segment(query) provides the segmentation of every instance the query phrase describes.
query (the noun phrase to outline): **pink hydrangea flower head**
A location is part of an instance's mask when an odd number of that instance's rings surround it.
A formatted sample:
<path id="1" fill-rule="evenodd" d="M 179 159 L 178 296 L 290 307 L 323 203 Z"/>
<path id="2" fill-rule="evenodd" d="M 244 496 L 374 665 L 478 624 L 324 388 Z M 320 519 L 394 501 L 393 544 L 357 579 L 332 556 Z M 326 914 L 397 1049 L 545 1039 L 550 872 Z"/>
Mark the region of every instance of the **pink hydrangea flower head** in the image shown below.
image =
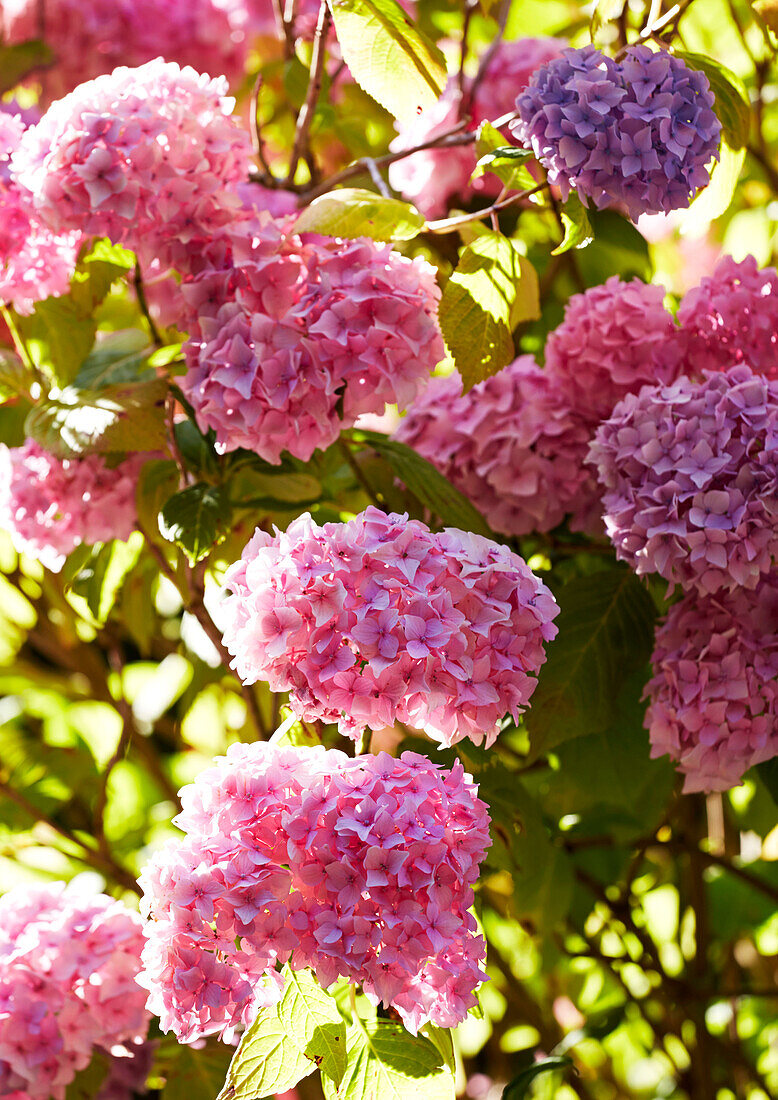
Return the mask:
<path id="1" fill-rule="evenodd" d="M 224 640 L 243 683 L 267 680 L 274 691 L 289 691 L 291 706 L 300 717 L 337 723 L 342 733 L 355 738 L 367 727 L 378 729 L 403 721 L 448 746 L 466 737 L 491 745 L 506 711 L 517 717 L 527 704 L 536 685 L 535 675 L 545 659 L 544 644 L 557 634 L 552 620 L 559 610 L 551 594 L 516 553 L 487 539 L 450 528 L 435 534 L 420 521 L 370 508 L 349 522 L 318 525 L 306 514 L 273 537 L 258 530 L 225 576 Z"/>
<path id="2" fill-rule="evenodd" d="M 242 204 L 234 186 L 248 175 L 250 148 L 248 136 L 231 114 L 234 101 L 227 97 L 227 83 L 158 59 L 134 69 L 122 67 L 85 83 L 50 107 L 39 123 L 25 133 L 13 157 L 11 166 L 18 183 L 31 192 L 39 216 L 56 232 L 77 230 L 127 244 L 144 258 L 170 267 L 233 221 Z"/>
<path id="3" fill-rule="evenodd" d="M 683 60 L 664 50 L 654 51 L 644 44 L 627 48 L 618 62 L 591 46 L 566 51 L 540 68 L 515 102 L 520 116 L 510 127 L 519 143 L 531 148 L 548 172 L 549 181 L 559 187 L 565 199 L 573 189 L 585 203 L 591 199 L 597 208 L 616 206 L 625 209 L 633 220 L 645 213 L 667 212 L 688 206 L 695 192 L 709 183 L 708 163 L 718 155 L 721 126 L 713 111 L 715 100 L 705 73 L 690 69 Z"/>
<path id="4" fill-rule="evenodd" d="M 185 292 L 191 306 L 199 311 L 194 333 L 186 348 L 188 371 L 180 383 L 203 429 L 215 429 L 218 448 L 225 452 L 242 446 L 277 464 L 283 451 L 307 461 L 315 449 L 327 447 L 363 413 L 382 413 L 388 403 L 407 407 L 445 352 L 436 317 L 439 295 L 433 266 L 422 259 L 406 259 L 386 245 L 367 240 L 301 239 L 289 233 L 279 244 L 280 226 L 261 220 L 256 238 L 233 241 L 231 263 L 201 273 Z"/>
<path id="5" fill-rule="evenodd" d="M 78 1071 L 88 1065 L 96 1049 L 112 1056 L 109 1092 L 99 1094 L 102 1100 L 131 1100 L 134 1088 L 144 1085 L 145 1042 L 149 1021 L 143 989 L 136 983 L 144 940 L 140 917 L 106 895 L 81 895 L 61 884 L 40 887 L 18 886 L 0 899 L 0 1094 L 20 1100 L 64 1100 L 66 1089 Z M 115 1061 L 124 1061 L 125 1088 L 120 1088 L 123 1074 L 114 1071 Z M 132 1063 L 136 1074 L 126 1072 Z"/>
<path id="6" fill-rule="evenodd" d="M 589 420 L 592 427 L 609 416 L 616 403 L 628 393 L 637 392 L 643 384 L 672 381 L 680 372 L 673 342 L 675 331 L 672 316 L 663 304 L 664 289 L 635 279 L 626 282 L 613 275 L 605 283 L 572 296 L 567 305 L 562 323 L 549 335 L 546 347 L 546 371 L 572 407 Z"/>
<path id="7" fill-rule="evenodd" d="M 650 703 L 644 720 L 651 737 L 651 757 L 670 755 L 684 775 L 684 791 L 722 791 L 737 785 L 750 767 L 778 755 L 778 575 L 765 575 L 755 589 L 701 596 L 692 591 L 671 608 L 666 620 L 657 629 L 653 659 L 654 675 L 645 689 Z"/>
<path id="8" fill-rule="evenodd" d="M 28 439 L 22 447 L 9 449 L 0 443 L 0 526 L 9 532 L 18 551 L 26 553 L 57 573 L 73 549 L 83 543 L 88 545 L 113 539 L 127 540 L 136 524 L 135 491 L 140 468 L 149 456 L 145 454 L 133 454 L 110 468 L 103 455 L 93 454 L 71 459 L 59 459 Z"/>
<path id="9" fill-rule="evenodd" d="M 475 1003 L 474 991 L 483 980 L 484 944 L 470 910 L 480 863 L 490 842 L 487 808 L 458 762 L 450 772 L 411 752 L 395 760 L 383 753 L 350 758 L 337 750 L 237 744 L 181 792 L 183 811 L 175 822 L 187 835 L 158 852 L 142 872 L 143 910 L 150 918 L 140 980 L 150 991 L 148 1006 L 184 1042 L 215 1033 L 227 1039 L 280 996 L 282 980 L 276 966 L 287 961 L 295 970 L 310 966 L 325 988 L 341 976 L 360 985 L 375 1004 L 393 1005 L 413 1032 L 428 1021 L 443 1027 L 455 1026 Z"/>
<path id="10" fill-rule="evenodd" d="M 778 380 L 778 273 L 775 268 L 760 269 L 752 255 L 737 263 L 731 256 L 723 256 L 712 274 L 703 278 L 699 286 L 688 291 L 684 296 L 678 311 L 680 330 L 678 338 L 685 373 L 698 377 L 706 370 L 724 370 L 736 363 L 746 362 L 755 372 L 764 374 L 773 380 Z"/>
<path id="11" fill-rule="evenodd" d="M 645 386 L 638 395 L 628 395 L 616 407 L 611 418 L 599 427 L 589 453 L 604 489 L 604 520 L 618 557 L 629 562 L 639 574 L 656 572 L 671 582 L 712 594 L 720 589 L 755 588 L 762 576 L 770 571 L 778 549 L 778 384 L 740 365 L 723 372 L 707 372 L 701 383 L 682 377 L 670 386 Z"/>
<path id="12" fill-rule="evenodd" d="M 119 65 L 139 66 L 161 55 L 167 60 L 191 66 L 199 71 L 225 76 L 232 85 L 242 79 L 249 43 L 246 31 L 249 17 L 244 0 L 91 0 L 86 5 L 80 0 L 45 0 L 42 28 L 39 0 L 4 0 L 0 22 L 6 42 L 18 43 L 41 36 L 55 54 L 55 64 L 42 75 L 44 100 L 48 102 L 66 95 L 83 82 L 111 72 Z"/>
<path id="13" fill-rule="evenodd" d="M 525 355 L 462 395 L 459 375 L 432 379 L 401 422 L 395 436 L 432 462 L 448 479 L 478 506 L 494 530 L 511 536 L 551 530 L 570 514 L 573 528 L 598 530 L 599 490 L 595 478 L 585 462 L 592 433 L 590 425 L 576 414 L 548 373 L 538 367 L 532 357 Z"/>

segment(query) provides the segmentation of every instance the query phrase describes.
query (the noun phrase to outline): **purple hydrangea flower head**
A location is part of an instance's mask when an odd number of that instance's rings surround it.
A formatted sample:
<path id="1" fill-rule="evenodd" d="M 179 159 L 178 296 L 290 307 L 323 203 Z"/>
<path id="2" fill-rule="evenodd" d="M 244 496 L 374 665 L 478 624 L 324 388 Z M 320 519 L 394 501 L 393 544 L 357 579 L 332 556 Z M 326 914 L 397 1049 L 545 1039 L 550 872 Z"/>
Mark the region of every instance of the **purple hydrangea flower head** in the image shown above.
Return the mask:
<path id="1" fill-rule="evenodd" d="M 652 660 L 654 673 L 645 690 L 650 703 L 644 720 L 650 735 L 652 758 L 669 754 L 685 777 L 684 791 L 722 791 L 737 785 L 748 768 L 778 755 L 778 575 L 765 575 L 756 588 L 702 596 L 692 591 L 671 608 L 666 620 L 658 627 Z"/>
<path id="2" fill-rule="evenodd" d="M 131 1100 L 135 1090 L 142 1092 L 149 1062 L 146 1038 L 150 1017 L 145 1008 L 145 991 L 136 983 L 144 941 L 140 916 L 105 894 L 85 895 L 61 883 L 37 887 L 17 886 L 0 898 L 0 1095 L 18 1100 L 62 1100 L 76 1073 L 88 1065 L 96 1049 L 110 1056 L 108 1078 L 97 1100 Z"/>
<path id="3" fill-rule="evenodd" d="M 433 378 L 402 421 L 394 436 L 424 456 L 481 509 L 493 530 L 512 536 L 553 529 L 569 514 L 574 529 L 599 530 L 599 487 L 585 461 L 592 434 L 591 424 L 575 412 L 548 372 L 540 369 L 532 357 L 525 355 L 462 395 L 460 375 Z"/>
<path id="4" fill-rule="evenodd" d="M 672 316 L 664 305 L 663 287 L 643 283 L 639 280 L 624 281 L 614 275 L 604 283 L 572 296 L 567 304 L 563 321 L 549 336 L 546 346 L 546 371 L 572 407 L 589 420 L 592 428 L 608 416 L 621 398 L 648 383 L 672 381 L 679 372 L 673 341 L 675 332 Z"/>
<path id="5" fill-rule="evenodd" d="M 545 659 L 544 644 L 557 634 L 552 620 L 559 611 L 551 592 L 508 547 L 451 528 L 435 534 L 421 522 L 371 507 L 348 523 L 315 524 L 308 514 L 296 519 L 285 532 L 271 536 L 258 529 L 225 577 L 224 642 L 244 683 L 266 680 L 274 691 L 290 691 L 290 705 L 301 718 L 337 723 L 341 732 L 356 739 L 365 728 L 385 728 L 399 719 L 448 746 L 466 737 L 491 745 L 506 711 L 516 717 L 524 709 L 536 685 L 535 675 Z"/>
<path id="6" fill-rule="evenodd" d="M 737 263 L 731 256 L 723 256 L 711 275 L 703 278 L 699 286 L 690 290 L 684 295 L 678 311 L 680 329 L 678 340 L 684 373 L 699 377 L 704 370 L 723 370 L 736 363 L 745 362 L 756 372 L 778 381 L 778 272 L 772 267 L 760 270 L 753 255 Z"/>
<path id="7" fill-rule="evenodd" d="M 741 364 L 723 372 L 707 372 L 701 383 L 682 377 L 670 386 L 645 386 L 638 395 L 628 395 L 616 406 L 610 419 L 599 427 L 589 453 L 605 491 L 603 497 L 605 525 L 619 558 L 628 561 L 639 574 L 656 572 L 669 581 L 713 595 L 717 590 L 754 589 L 762 576 L 770 571 L 778 549 L 778 385 Z"/>
<path id="8" fill-rule="evenodd" d="M 53 571 L 58 572 L 73 549 L 83 543 L 89 545 L 114 539 L 127 540 L 136 522 L 135 492 L 141 467 L 150 454 L 132 454 L 115 466 L 109 468 L 103 455 L 93 454 L 71 459 L 59 459 L 28 439 L 22 447 L 9 449 L 0 443 L 0 527 L 9 532 L 17 550 L 28 554 Z"/>
<path id="9" fill-rule="evenodd" d="M 325 988 L 341 976 L 360 985 L 374 1004 L 392 1005 L 413 1032 L 429 1021 L 443 1027 L 456 1026 L 476 1003 L 474 992 L 486 976 L 482 968 L 485 946 L 470 910 L 480 863 L 490 843 L 488 809 L 458 762 L 450 772 L 411 752 L 394 760 L 384 753 L 349 758 L 341 751 L 258 743 L 236 746 L 181 792 L 183 811 L 175 822 L 187 835 L 158 852 L 142 872 L 143 910 L 150 918 L 140 980 L 150 991 L 148 1006 L 183 1042 L 218 1033 L 227 1040 L 279 997 L 284 980 L 276 967 L 287 960 L 294 971 L 310 966 Z"/>
<path id="10" fill-rule="evenodd" d="M 592 46 L 564 51 L 563 55 L 542 66 L 516 101 L 519 117 L 510 127 L 518 142 L 531 148 L 548 171 L 549 182 L 559 186 L 565 199 L 573 189 L 585 203 L 591 200 L 597 208 L 623 207 L 633 220 L 645 213 L 659 213 L 687 207 L 696 191 L 709 183 L 708 163 L 718 155 L 721 126 L 713 111 L 714 99 L 707 77 L 664 50 L 653 52 L 646 44 L 629 47 L 618 63 Z"/>

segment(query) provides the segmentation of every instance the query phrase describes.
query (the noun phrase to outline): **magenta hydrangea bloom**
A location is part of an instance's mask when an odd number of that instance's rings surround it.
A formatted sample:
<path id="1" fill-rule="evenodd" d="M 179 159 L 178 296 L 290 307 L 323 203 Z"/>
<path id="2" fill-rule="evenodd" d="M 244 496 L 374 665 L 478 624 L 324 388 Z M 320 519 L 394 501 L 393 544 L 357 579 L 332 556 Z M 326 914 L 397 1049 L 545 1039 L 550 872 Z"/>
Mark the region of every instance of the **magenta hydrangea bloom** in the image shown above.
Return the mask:
<path id="1" fill-rule="evenodd" d="M 490 746 L 507 711 L 516 719 L 528 702 L 537 682 L 534 677 L 545 659 L 544 644 L 556 635 L 557 605 L 550 592 L 517 554 L 485 538 L 453 529 L 434 534 L 422 522 L 371 507 L 350 522 L 316 525 L 308 514 L 294 520 L 286 532 L 271 536 L 258 528 L 240 558 L 225 574 L 224 640 L 243 683 L 267 680 L 274 691 L 289 691 L 291 706 L 300 717 L 337 723 L 343 734 L 356 738 L 366 727 L 378 729 L 403 721 L 448 746 L 466 737 Z"/>
<path id="2" fill-rule="evenodd" d="M 112 1056 L 109 1078 L 96 1100 L 132 1100 L 133 1091 L 144 1088 L 149 1049 L 144 1045 L 150 1017 L 145 1008 L 145 992 L 136 982 L 144 940 L 140 917 L 107 895 L 82 895 L 61 883 L 37 887 L 18 886 L 0 898 L 0 1095 L 18 1100 L 64 1100 L 66 1089 L 78 1071 L 87 1066 L 96 1049 Z"/>
<path id="3" fill-rule="evenodd" d="M 559 186 L 564 198 L 574 189 L 584 202 L 593 201 L 596 207 L 623 207 L 631 218 L 688 207 L 694 194 L 709 183 L 708 163 L 718 156 L 721 126 L 713 110 L 715 100 L 705 73 L 690 69 L 684 61 L 666 51 L 654 51 L 644 44 L 627 48 L 618 63 L 592 46 L 568 50 L 540 68 L 516 101 L 520 118 L 510 126 L 517 141 L 531 149 L 548 171 L 549 182 Z"/>
<path id="4" fill-rule="evenodd" d="M 169 267 L 231 223 L 242 206 L 234 186 L 248 175 L 250 148 L 248 135 L 231 115 L 234 101 L 226 96 L 227 81 L 199 75 L 195 70 L 157 59 L 135 69 L 122 67 L 79 86 L 74 92 L 51 105 L 39 123 L 24 134 L 11 162 L 16 181 L 31 192 L 38 214 L 56 232 L 77 230 L 127 244 L 142 256 Z"/>
<path id="5" fill-rule="evenodd" d="M 678 312 L 680 327 L 678 341 L 685 373 L 699 376 L 705 370 L 724 370 L 736 363 L 745 362 L 756 372 L 778 381 L 778 272 L 772 267 L 760 270 L 753 255 L 738 263 L 730 256 L 723 256 L 711 275 L 703 278 L 699 286 L 688 291 L 683 297 Z"/>
<path id="6" fill-rule="evenodd" d="M 279 227 L 264 220 L 254 238 L 233 239 L 231 256 L 222 267 L 207 269 L 185 289 L 186 299 L 199 316 L 186 348 L 188 371 L 180 382 L 203 430 L 213 427 L 221 452 L 244 447 L 277 464 L 283 451 L 307 461 L 315 449 L 328 447 L 362 413 L 382 413 L 387 403 L 407 407 L 446 351 L 437 324 L 438 289 L 434 269 L 426 260 L 405 258 L 386 245 L 365 239 L 343 240 L 318 237 L 304 242 L 290 233 L 281 241 Z"/>
<path id="7" fill-rule="evenodd" d="M 143 911 L 150 916 L 141 982 L 150 990 L 148 1008 L 184 1042 L 216 1032 L 229 1041 L 261 1008 L 278 1000 L 283 980 L 276 965 L 288 961 L 294 971 L 310 966 L 325 988 L 341 977 L 360 984 L 373 1003 L 394 1006 L 412 1032 L 428 1021 L 447 1028 L 461 1022 L 476 1003 L 474 991 L 486 976 L 481 966 L 486 951 L 470 909 L 480 864 L 490 843 L 488 809 L 458 762 L 450 772 L 411 752 L 396 760 L 383 753 L 350 758 L 337 750 L 237 744 L 181 792 L 183 811 L 174 821 L 187 835 L 158 852 L 142 872 Z"/>
<path id="8" fill-rule="evenodd" d="M 42 75 L 43 94 L 48 101 L 63 97 L 83 82 L 109 73 L 119 65 L 139 66 L 159 56 L 216 76 L 225 76 L 232 84 L 242 80 L 249 43 L 246 31 L 249 18 L 245 0 L 88 0 L 45 0 L 42 28 L 39 0 L 4 0 L 0 14 L 0 25 L 6 42 L 18 43 L 41 36 L 53 51 L 56 63 Z"/>
<path id="9" fill-rule="evenodd" d="M 479 83 L 472 91 L 472 80 L 466 80 L 461 94 L 456 79 L 449 80 L 440 99 L 417 116 L 398 125 L 398 135 L 390 145 L 391 152 L 403 151 L 436 139 L 453 129 L 462 118 L 466 118 L 469 130 L 475 130 L 482 121 L 497 119 L 513 110 L 517 93 L 526 87 L 533 72 L 542 64 L 559 55 L 567 43 L 563 40 L 552 38 L 524 38 L 498 44 Z M 487 174 L 469 184 L 477 162 L 474 143 L 422 150 L 389 166 L 389 183 L 429 218 L 442 217 L 455 197 L 466 200 L 476 191 L 496 195 L 503 186 L 493 174 Z"/>
<path id="10" fill-rule="evenodd" d="M 652 758 L 669 754 L 685 777 L 684 791 L 722 791 L 737 785 L 747 769 L 778 754 L 778 578 L 774 573 L 763 578 L 755 589 L 701 597 L 691 592 L 671 608 L 666 620 L 657 629 L 653 658 L 654 675 L 645 689 L 650 704 L 644 721 L 650 734 Z"/>
<path id="11" fill-rule="evenodd" d="M 598 530 L 599 490 L 594 475 L 585 462 L 592 433 L 590 425 L 575 413 L 548 373 L 539 368 L 532 357 L 525 355 L 464 394 L 458 373 L 445 378 L 433 378 L 402 421 L 394 436 L 424 456 L 481 509 L 493 530 L 512 536 L 553 529 L 569 514 L 574 529 Z"/>
<path id="12" fill-rule="evenodd" d="M 71 459 L 59 459 L 28 439 L 22 447 L 9 449 L 0 443 L 0 527 L 10 533 L 16 549 L 36 559 L 52 571 L 58 572 L 73 549 L 83 543 L 89 545 L 114 539 L 127 540 L 136 523 L 135 492 L 139 471 L 149 454 L 133 454 L 110 468 L 104 455 L 93 454 Z"/>
<path id="13" fill-rule="evenodd" d="M 628 393 L 637 392 L 645 383 L 672 382 L 679 372 L 678 357 L 674 347 L 675 328 L 672 317 L 664 305 L 663 287 L 643 283 L 638 278 L 626 282 L 613 275 L 604 283 L 572 296 L 566 307 L 563 322 L 549 335 L 546 346 L 546 371 L 572 407 L 589 420 L 592 427 L 610 415 L 616 403 Z"/>
<path id="14" fill-rule="evenodd" d="M 605 524 L 619 558 L 628 561 L 639 574 L 655 572 L 670 581 L 708 593 L 740 587 L 753 589 L 771 567 L 778 550 L 778 385 L 740 365 L 722 373 L 708 372 L 701 383 L 683 377 L 670 386 L 644 387 L 637 396 L 629 395 L 617 405 L 611 418 L 599 428 L 589 454 L 605 491 L 603 499 Z"/>

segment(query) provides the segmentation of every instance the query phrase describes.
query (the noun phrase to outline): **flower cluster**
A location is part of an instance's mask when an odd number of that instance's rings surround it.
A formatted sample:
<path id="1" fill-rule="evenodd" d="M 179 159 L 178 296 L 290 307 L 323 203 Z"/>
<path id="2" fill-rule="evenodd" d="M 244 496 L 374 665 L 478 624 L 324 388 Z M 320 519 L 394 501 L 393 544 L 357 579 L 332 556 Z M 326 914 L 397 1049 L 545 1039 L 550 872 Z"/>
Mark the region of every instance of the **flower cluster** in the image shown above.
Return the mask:
<path id="1" fill-rule="evenodd" d="M 437 139 L 454 130 L 462 119 L 467 120 L 467 129 L 473 131 L 484 121 L 498 118 L 513 111 L 516 94 L 526 87 L 533 72 L 542 64 L 559 55 L 566 44 L 563 40 L 552 38 L 524 38 L 499 44 L 491 55 L 478 83 L 467 79 L 460 90 L 457 80 L 449 79 L 440 100 L 398 128 L 398 137 L 389 145 L 392 152 L 400 152 Z M 422 150 L 392 164 L 389 169 L 390 183 L 430 219 L 444 215 L 453 197 L 467 198 L 472 189 L 496 194 L 502 185 L 492 174 L 469 183 L 477 162 L 474 143 L 470 143 Z"/>
<path id="2" fill-rule="evenodd" d="M 55 55 L 55 63 L 43 76 L 43 89 L 47 100 L 61 98 L 83 82 L 108 73 L 121 64 L 133 66 L 141 65 L 161 55 L 167 60 L 192 66 L 199 71 L 226 76 L 232 85 L 242 78 L 248 49 L 246 30 L 249 14 L 245 0 L 89 0 L 46 0 L 41 23 L 41 6 L 37 0 L 5 0 L 0 11 L 0 23 L 5 41 L 16 44 L 42 36 Z"/>
<path id="3" fill-rule="evenodd" d="M 411 752 L 395 760 L 383 753 L 350 758 L 335 749 L 287 748 L 260 743 L 235 746 L 182 792 L 183 811 L 175 821 L 187 836 L 159 851 L 142 872 L 143 910 L 150 916 L 141 982 L 150 990 L 148 1006 L 183 1042 L 216 1032 L 230 1040 L 236 1029 L 251 1022 L 260 1007 L 277 1001 L 282 981 L 276 964 L 288 961 L 294 970 L 310 966 L 325 988 L 341 976 L 360 984 L 375 1004 L 393 1005 L 413 1032 L 429 1020 L 441 1027 L 456 1026 L 476 1003 L 473 990 L 486 978 L 481 966 L 485 951 L 470 909 L 479 865 L 490 842 L 487 809 L 458 762 L 450 772 Z"/>
<path id="4" fill-rule="evenodd" d="M 388 246 L 365 239 L 347 240 L 319 238 L 305 242 L 290 234 L 280 243 L 278 227 L 261 220 L 255 239 L 233 240 L 233 259 L 220 268 L 206 269 L 185 291 L 191 306 L 198 311 L 196 332 L 186 347 L 188 370 L 181 383 L 203 429 L 214 428 L 220 450 L 247 449 L 276 464 L 284 451 L 307 461 L 316 448 L 325 448 L 362 413 L 382 413 L 388 403 L 407 407 L 445 352 L 436 317 L 439 296 L 434 269 L 426 260 L 405 258 Z"/>
<path id="5" fill-rule="evenodd" d="M 654 676 L 645 689 L 650 702 L 646 717 L 654 757 L 667 754 L 677 761 L 685 779 L 684 791 L 721 791 L 738 784 L 747 768 L 778 755 L 778 577 L 774 574 L 764 577 L 755 589 L 701 596 L 692 591 L 672 607 L 667 618 L 657 630 L 653 659 Z"/>
<path id="6" fill-rule="evenodd" d="M 225 577 L 224 642 L 244 683 L 265 679 L 274 691 L 289 691 L 291 706 L 300 717 L 338 723 L 341 732 L 355 738 L 366 728 L 384 728 L 399 720 L 424 731 L 447 746 L 466 737 L 492 744 L 506 711 L 518 718 L 537 684 L 533 676 L 545 660 L 544 643 L 557 635 L 552 621 L 559 610 L 551 594 L 519 557 L 502 545 L 451 528 L 434 535 L 422 522 L 370 508 L 352 521 L 318 526 L 305 514 L 273 537 L 258 529 Z"/>
<path id="7" fill-rule="evenodd" d="M 707 77 L 667 51 L 654 52 L 646 45 L 629 46 L 618 63 L 592 46 L 568 50 L 539 69 L 516 102 L 520 118 L 510 126 L 519 143 L 530 147 L 548 171 L 549 182 L 559 186 L 565 199 L 573 188 L 584 202 L 591 199 L 597 207 L 624 207 L 631 217 L 688 207 L 695 192 L 709 183 L 708 163 L 717 156 L 721 126 L 713 111 L 714 99 Z"/>
<path id="8" fill-rule="evenodd" d="M 754 588 L 762 575 L 770 571 L 778 546 L 778 385 L 740 365 L 723 372 L 707 372 L 700 384 L 683 377 L 670 386 L 645 386 L 638 395 L 628 395 L 616 407 L 611 418 L 599 428 L 589 454 L 604 488 L 605 524 L 619 557 L 631 563 L 638 573 L 657 572 L 667 580 L 711 594 L 719 589 Z"/>
<path id="9" fill-rule="evenodd" d="M 140 917 L 105 895 L 85 896 L 58 884 L 44 887 L 17 887 L 0 899 L 0 1095 L 19 1100 L 64 1100 L 66 1088 L 78 1071 L 87 1066 L 96 1048 L 116 1059 L 99 1100 L 131 1100 L 134 1088 L 141 1092 L 145 1079 L 144 1043 L 149 1021 L 143 990 L 136 982 L 144 940 Z"/>
<path id="10" fill-rule="evenodd" d="M 659 286 L 646 284 L 637 279 L 626 282 L 613 275 L 604 283 L 572 296 L 566 307 L 563 322 L 549 334 L 546 346 L 546 369 L 571 406 L 587 419 L 592 428 L 609 416 L 617 402 L 627 394 L 637 392 L 643 384 L 672 382 L 679 371 L 673 343 L 675 332 L 672 316 L 663 304 L 664 290 Z"/>
<path id="11" fill-rule="evenodd" d="M 600 498 L 595 478 L 585 464 L 592 429 L 574 411 L 548 372 L 540 369 L 530 355 L 522 357 L 462 395 L 459 375 L 433 379 L 402 421 L 395 435 L 438 467 L 453 484 L 478 505 L 493 529 L 512 536 L 553 529 L 569 514 L 574 528 L 593 529 Z"/>
<path id="12" fill-rule="evenodd" d="M 17 550 L 28 554 L 53 571 L 59 571 L 72 550 L 82 542 L 88 545 L 113 539 L 126 540 L 136 523 L 135 492 L 140 468 L 149 456 L 142 453 L 133 454 L 114 466 L 109 466 L 104 455 L 93 454 L 71 459 L 59 459 L 28 438 L 22 447 L 9 449 L 0 443 L 0 527 L 10 533 Z"/>
<path id="13" fill-rule="evenodd" d="M 684 373 L 699 377 L 704 370 L 724 370 L 736 363 L 746 363 L 755 371 L 778 381 L 778 273 L 773 267 L 760 270 L 753 255 L 738 263 L 730 256 L 723 256 L 711 275 L 703 278 L 699 286 L 690 290 L 684 295 L 678 311 L 680 329 L 678 340 Z"/>
<path id="14" fill-rule="evenodd" d="M 80 85 L 75 91 L 52 105 L 38 124 L 25 132 L 12 159 L 12 170 L 18 183 L 30 192 L 39 215 L 55 232 L 76 230 L 126 243 L 145 258 L 157 260 L 163 266 L 185 266 L 187 256 L 233 221 L 242 204 L 234 186 L 248 174 L 250 146 L 248 135 L 230 115 L 234 102 L 226 97 L 227 85 L 223 78 L 212 80 L 189 69 L 157 59 L 135 69 L 123 68 Z"/>

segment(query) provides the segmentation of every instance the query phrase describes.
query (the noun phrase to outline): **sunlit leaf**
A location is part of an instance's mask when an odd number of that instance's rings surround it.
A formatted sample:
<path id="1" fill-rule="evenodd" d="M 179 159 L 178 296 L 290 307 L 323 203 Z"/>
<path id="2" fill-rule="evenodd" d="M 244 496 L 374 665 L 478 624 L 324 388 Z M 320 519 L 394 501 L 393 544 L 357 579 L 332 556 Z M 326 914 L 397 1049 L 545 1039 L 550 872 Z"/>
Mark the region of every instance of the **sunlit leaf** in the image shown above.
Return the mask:
<path id="1" fill-rule="evenodd" d="M 283 996 L 277 1007 L 279 1018 L 303 1053 L 318 1065 L 322 1073 L 331 1079 L 336 1087 L 340 1084 L 347 1066 L 346 1026 L 335 1001 L 330 994 L 323 990 L 309 970 L 293 971 L 286 967 L 284 974 L 286 981 Z"/>
<path id="2" fill-rule="evenodd" d="M 675 54 L 691 68 L 703 72 L 708 78 L 715 100 L 714 110 L 722 125 L 724 139 L 731 149 L 738 150 L 747 144 L 751 125 L 751 111 L 747 89 L 742 80 L 728 68 L 716 60 L 704 55 L 677 50 Z"/>
<path id="3" fill-rule="evenodd" d="M 595 0 L 590 23 L 590 30 L 592 41 L 597 42 L 601 40 L 603 31 L 611 22 L 620 17 L 626 4 L 626 0 Z"/>
<path id="4" fill-rule="evenodd" d="M 564 237 L 561 243 L 552 251 L 551 255 L 558 255 L 573 249 L 583 248 L 590 244 L 593 239 L 593 232 L 587 211 L 574 191 L 560 209 L 560 214 L 564 229 Z"/>
<path id="5" fill-rule="evenodd" d="M 426 220 L 411 204 L 382 196 L 370 191 L 358 188 L 342 188 L 330 192 L 316 199 L 300 213 L 295 223 L 295 233 L 311 232 L 349 238 L 368 237 L 380 241 L 413 239 L 423 228 Z"/>
<path id="6" fill-rule="evenodd" d="M 159 529 L 164 538 L 180 547 L 192 564 L 205 557 L 226 532 L 230 521 L 231 511 L 229 501 L 221 488 L 200 482 L 177 493 L 165 503 L 159 516 Z"/>
<path id="7" fill-rule="evenodd" d="M 348 1032 L 348 1068 L 338 1089 L 325 1077 L 322 1082 L 327 1100 L 365 1100 L 370 1097 L 394 1100 L 455 1100 L 455 1076 L 434 1044 L 421 1036 L 414 1037 L 399 1024 L 385 1019 L 376 1019 L 353 1024 Z"/>
<path id="8" fill-rule="evenodd" d="M 565 1069 L 573 1065 L 572 1059 L 568 1056 L 550 1056 L 541 1059 L 525 1069 L 517 1076 L 511 1080 L 502 1092 L 502 1100 L 523 1100 L 531 1094 L 531 1084 L 544 1074 Z"/>

